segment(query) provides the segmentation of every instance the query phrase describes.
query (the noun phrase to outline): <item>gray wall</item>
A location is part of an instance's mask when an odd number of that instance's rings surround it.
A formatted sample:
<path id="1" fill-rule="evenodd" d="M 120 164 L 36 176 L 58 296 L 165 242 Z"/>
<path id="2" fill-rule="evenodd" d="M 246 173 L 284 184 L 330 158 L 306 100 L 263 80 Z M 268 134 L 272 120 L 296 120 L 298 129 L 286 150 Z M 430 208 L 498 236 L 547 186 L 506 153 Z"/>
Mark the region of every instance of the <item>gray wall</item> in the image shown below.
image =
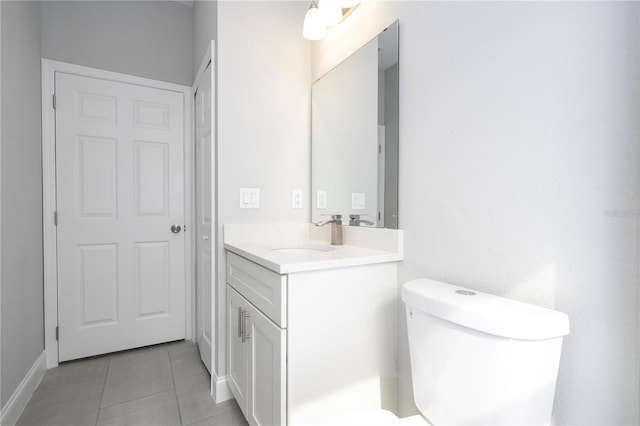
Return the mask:
<path id="1" fill-rule="evenodd" d="M 553 415 L 555 424 L 639 424 L 638 304 L 638 148 L 640 137 L 640 24 L 640 2 L 429 2 L 375 1 L 363 3 L 347 21 L 321 41 L 313 43 L 312 60 L 314 77 L 322 74 L 397 18 L 400 24 L 400 227 L 405 230 L 405 259 L 400 268 L 400 282 L 419 277 L 429 277 L 565 311 L 571 319 L 571 334 L 565 339 Z M 414 411 L 403 315 L 399 341 L 400 410 L 403 415 Z"/>
<path id="2" fill-rule="evenodd" d="M 193 7 L 193 46 L 194 50 L 193 59 L 193 66 L 194 78 L 199 69 L 202 59 L 208 48 L 211 40 L 217 40 L 217 0 L 195 0 Z"/>
<path id="3" fill-rule="evenodd" d="M 169 1 L 43 1 L 42 6 L 42 56 L 46 58 L 169 82 L 191 86 L 193 80 L 193 10 L 186 5 Z"/>
<path id="4" fill-rule="evenodd" d="M 2 1 L 1 28 L 1 123 L 1 192 L 2 196 L 1 213 L 1 331 L 1 403 L 3 407 L 44 349 L 43 304 L 42 208 L 40 62 L 40 6 L 38 2 L 18 1 Z"/>
<path id="5" fill-rule="evenodd" d="M 42 207 L 40 61 L 42 57 L 191 86 L 193 78 L 193 9 L 179 3 L 162 1 L 90 2 L 55 2 L 8 1 L 2 0 L 1 42 L 2 142 L 1 168 L 1 288 L 1 402 L 3 407 L 44 349 L 43 302 Z"/>

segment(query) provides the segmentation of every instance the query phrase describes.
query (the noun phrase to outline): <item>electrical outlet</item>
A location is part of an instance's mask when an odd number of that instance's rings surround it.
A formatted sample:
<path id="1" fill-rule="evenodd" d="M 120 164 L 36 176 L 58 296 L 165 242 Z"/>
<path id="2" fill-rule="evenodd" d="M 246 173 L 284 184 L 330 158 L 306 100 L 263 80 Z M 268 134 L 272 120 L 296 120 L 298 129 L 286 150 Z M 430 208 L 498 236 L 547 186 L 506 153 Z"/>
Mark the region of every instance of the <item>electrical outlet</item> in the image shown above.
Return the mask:
<path id="1" fill-rule="evenodd" d="M 300 209 L 303 208 L 303 191 L 301 190 L 292 190 L 292 208 L 296 209 Z"/>
<path id="2" fill-rule="evenodd" d="M 352 193 L 352 209 L 357 210 L 361 210 L 365 209 L 365 193 Z"/>
<path id="3" fill-rule="evenodd" d="M 321 209 L 326 209 L 327 207 L 327 192 L 325 191 L 318 190 L 316 194 L 316 208 Z"/>

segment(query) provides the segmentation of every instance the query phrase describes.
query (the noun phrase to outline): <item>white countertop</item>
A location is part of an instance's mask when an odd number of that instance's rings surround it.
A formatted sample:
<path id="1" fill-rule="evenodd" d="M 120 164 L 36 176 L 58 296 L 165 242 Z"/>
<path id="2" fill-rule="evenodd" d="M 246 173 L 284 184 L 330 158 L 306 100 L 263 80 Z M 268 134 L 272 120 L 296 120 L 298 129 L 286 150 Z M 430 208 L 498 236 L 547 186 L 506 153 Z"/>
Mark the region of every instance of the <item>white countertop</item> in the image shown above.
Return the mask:
<path id="1" fill-rule="evenodd" d="M 398 253 L 384 251 L 349 245 L 333 246 L 336 250 L 328 251 L 299 252 L 295 253 L 269 249 L 270 245 L 251 243 L 225 243 L 224 248 L 280 274 L 362 265 L 403 260 L 402 256 Z M 321 244 L 328 245 L 325 241 L 309 240 L 302 242 L 296 240 L 295 244 Z"/>
<path id="2" fill-rule="evenodd" d="M 363 233 L 370 233 L 377 240 L 386 239 L 392 243 L 385 242 L 381 250 L 381 244 L 372 244 L 375 248 L 349 244 L 349 231 L 345 228 L 344 238 L 346 245 L 330 246 L 328 240 L 313 239 L 303 236 L 316 233 L 312 227 L 308 233 L 297 224 L 293 227 L 296 233 L 283 232 L 283 228 L 290 228 L 284 224 L 274 225 L 280 236 L 276 239 L 268 238 L 260 238 L 265 225 L 225 225 L 224 248 L 280 274 L 300 272 L 399 261 L 403 259 L 402 248 L 402 231 L 392 230 L 379 230 L 374 228 L 369 231 L 359 229 L 354 232 Z M 330 251 L 290 251 L 269 249 L 271 247 L 289 244 L 306 244 L 319 245 L 335 248 Z M 363 238 L 351 238 L 356 242 L 361 242 Z M 390 233 L 396 233 L 396 238 L 389 238 Z M 246 238 L 250 234 L 255 238 Z M 271 235 L 274 233 L 266 232 Z"/>

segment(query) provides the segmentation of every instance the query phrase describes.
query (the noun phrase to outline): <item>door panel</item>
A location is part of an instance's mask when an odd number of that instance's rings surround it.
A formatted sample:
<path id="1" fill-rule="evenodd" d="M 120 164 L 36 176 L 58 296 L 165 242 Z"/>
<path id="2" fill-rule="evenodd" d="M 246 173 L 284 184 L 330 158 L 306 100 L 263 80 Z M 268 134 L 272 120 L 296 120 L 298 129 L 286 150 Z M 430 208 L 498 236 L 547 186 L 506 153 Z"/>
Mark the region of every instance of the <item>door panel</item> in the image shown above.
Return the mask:
<path id="1" fill-rule="evenodd" d="M 79 169 L 80 203 L 79 214 L 84 217 L 94 217 L 98 216 L 115 218 L 117 203 L 117 170 L 116 139 L 82 136 L 78 137 L 79 145 Z"/>
<path id="2" fill-rule="evenodd" d="M 136 209 L 137 217 L 151 215 L 166 216 L 168 212 L 169 196 L 169 175 L 168 171 L 169 161 L 169 144 L 165 143 L 156 143 L 135 141 L 136 148 L 135 169 L 135 188 L 136 192 L 135 197 L 137 200 Z"/>
<path id="3" fill-rule="evenodd" d="M 146 243 L 135 243 L 135 261 L 134 259 L 136 293 L 138 304 L 136 307 L 136 319 L 154 316 L 166 316 L 170 314 L 168 299 L 170 290 L 168 278 L 170 274 L 168 270 L 169 260 L 169 244 L 166 242 L 144 242 Z"/>
<path id="4" fill-rule="evenodd" d="M 61 361 L 185 338 L 186 331 L 185 302 L 185 234 L 170 232 L 171 224 L 184 225 L 184 101 L 182 93 L 61 73 L 56 73 L 56 142 L 58 270 L 59 357 Z"/>
<path id="5" fill-rule="evenodd" d="M 80 290 L 82 307 L 80 325 L 85 326 L 112 323 L 116 323 L 118 318 L 117 293 L 117 246 L 113 244 L 102 244 L 98 245 L 86 245 L 79 247 L 81 253 L 79 266 L 81 273 Z"/>

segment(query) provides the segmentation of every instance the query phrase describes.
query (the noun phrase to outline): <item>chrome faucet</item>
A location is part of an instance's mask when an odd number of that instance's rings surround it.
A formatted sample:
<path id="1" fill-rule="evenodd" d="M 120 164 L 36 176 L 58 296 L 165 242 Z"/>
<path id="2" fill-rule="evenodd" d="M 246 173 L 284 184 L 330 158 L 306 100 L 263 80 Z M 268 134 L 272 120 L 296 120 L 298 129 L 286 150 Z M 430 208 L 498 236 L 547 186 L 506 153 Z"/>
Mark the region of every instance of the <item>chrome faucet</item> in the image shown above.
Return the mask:
<path id="1" fill-rule="evenodd" d="M 359 226 L 360 224 L 371 225 L 375 225 L 375 223 L 371 221 L 362 219 L 360 217 L 364 215 L 358 214 L 350 214 L 349 217 L 349 225 L 352 226 Z"/>
<path id="2" fill-rule="evenodd" d="M 331 245 L 342 245 L 342 215 L 338 214 L 332 214 L 330 220 L 327 220 L 318 222 L 314 222 L 314 226 L 315 225 L 319 227 L 324 226 L 331 223 Z"/>

